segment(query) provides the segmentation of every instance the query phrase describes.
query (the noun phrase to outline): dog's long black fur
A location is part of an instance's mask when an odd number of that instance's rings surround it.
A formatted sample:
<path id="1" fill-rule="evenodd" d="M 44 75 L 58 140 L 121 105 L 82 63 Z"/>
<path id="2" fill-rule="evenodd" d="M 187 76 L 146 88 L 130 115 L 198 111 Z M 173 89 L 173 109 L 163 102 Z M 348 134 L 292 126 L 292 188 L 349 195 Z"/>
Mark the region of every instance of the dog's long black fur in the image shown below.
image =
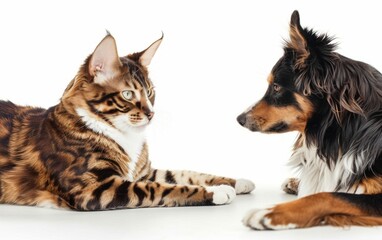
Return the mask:
<path id="1" fill-rule="evenodd" d="M 332 38 L 325 35 L 319 35 L 312 30 L 299 28 L 307 42 L 309 56 L 305 61 L 305 66 L 301 68 L 294 66 L 299 57 L 292 48 L 286 47 L 284 57 L 290 61 L 286 64 L 292 67 L 296 91 L 303 94 L 313 103 L 315 111 L 307 123 L 305 134 L 307 143 L 317 146 L 317 153 L 330 166 L 337 163 L 340 155 L 351 154 L 355 158 L 352 166 L 353 176 L 347 180 L 345 186 L 338 185 L 338 189 L 345 187 L 349 188 L 364 178 L 382 174 L 382 74 L 371 65 L 342 56 L 334 51 L 336 46 Z M 295 13 L 294 18 L 300 18 Z M 294 20 L 299 23 L 299 19 Z"/>
<path id="2" fill-rule="evenodd" d="M 340 200 L 350 204 L 348 210 L 340 208 L 336 210 L 336 206 L 323 207 L 328 213 L 317 220 L 316 224 L 326 223 L 336 225 L 373 225 L 382 224 L 382 219 L 370 219 L 371 216 L 382 216 L 382 74 L 372 66 L 363 62 L 352 60 L 336 52 L 336 44 L 333 38 L 325 34 L 320 34 L 310 29 L 301 27 L 299 14 L 296 10 L 291 16 L 290 29 L 290 40 L 285 42 L 284 54 L 272 69 L 269 79 L 269 86 L 263 98 L 250 109 L 239 116 L 237 120 L 243 126 L 253 131 L 258 131 L 268 133 L 275 133 L 299 130 L 299 137 L 295 145 L 295 153 L 303 154 L 313 148 L 315 152 L 310 155 L 316 155 L 313 161 L 323 161 L 329 170 L 325 170 L 327 175 L 332 170 L 333 177 L 328 179 L 337 179 L 333 189 L 325 189 L 307 194 L 314 194 L 307 199 L 332 199 Z M 283 224 L 295 223 L 286 215 L 293 216 L 291 205 L 278 205 L 272 209 L 277 209 L 281 213 L 285 213 L 285 218 Z M 319 207 L 303 205 L 309 200 L 302 198 L 297 204 L 308 211 Z M 312 176 L 318 178 L 303 184 L 320 184 L 320 177 Z M 248 219 L 247 225 L 254 228 L 263 228 L 252 224 Z M 319 195 L 320 191 L 333 192 L 328 195 Z M 300 163 L 301 167 L 307 162 L 303 156 Z M 307 222 L 298 224 L 299 227 L 309 226 Z M 272 219 L 272 212 L 264 216 Z M 357 211 L 363 212 L 365 216 L 359 216 Z M 307 164 L 302 171 L 309 171 Z M 262 219 L 257 215 L 256 220 Z M 272 229 L 272 225 L 266 227 Z"/>

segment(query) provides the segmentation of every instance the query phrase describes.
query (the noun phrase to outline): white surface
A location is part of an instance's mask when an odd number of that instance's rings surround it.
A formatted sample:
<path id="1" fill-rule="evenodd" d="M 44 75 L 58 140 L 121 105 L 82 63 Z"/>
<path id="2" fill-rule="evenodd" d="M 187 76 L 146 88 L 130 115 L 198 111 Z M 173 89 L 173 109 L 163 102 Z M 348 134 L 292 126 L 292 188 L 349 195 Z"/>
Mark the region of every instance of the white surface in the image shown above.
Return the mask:
<path id="1" fill-rule="evenodd" d="M 297 240 L 334 239 L 339 240 L 358 239 L 377 240 L 381 239 L 382 228 L 378 227 L 368 228 L 356 227 L 348 228 L 318 227 L 307 229 L 275 231 L 252 231 L 240 222 L 250 208 L 270 206 L 269 201 L 274 203 L 293 199 L 293 197 L 283 194 L 274 189 L 259 188 L 255 194 L 239 196 L 229 205 L 206 207 L 165 208 L 120 210 L 100 212 L 77 212 L 28 207 L 8 206 L 0 205 L 0 223 L 1 239 L 55 240 L 82 239 L 102 240 L 107 239 L 117 240 L 121 239 L 174 240 L 184 240 L 193 239 L 202 240 L 206 239 L 233 240 L 261 239 L 268 240 Z"/>
<path id="2" fill-rule="evenodd" d="M 200 0 L 178 1 L 163 0 L 83 1 L 28 1 L 0 1 L 0 24 L 1 28 L 0 49 L 0 98 L 11 100 L 16 103 L 47 107 L 56 104 L 65 88 L 87 56 L 93 51 L 108 29 L 116 39 L 120 55 L 145 49 L 164 33 L 164 39 L 150 66 L 151 76 L 157 91 L 154 122 L 149 128 L 148 137 L 151 157 L 154 168 L 187 169 L 253 180 L 258 187 L 252 195 L 237 197 L 231 205 L 216 207 L 201 207 L 170 209 L 145 209 L 87 213 L 61 211 L 46 209 L 0 205 L 0 239 L 11 239 L 207 239 L 381 239 L 382 228 L 357 228 L 343 229 L 324 227 L 302 230 L 271 232 L 257 232 L 249 230 L 240 223 L 247 211 L 253 208 L 259 208 L 291 199 L 280 192 L 279 187 L 285 178 L 293 175 L 286 166 L 296 134 L 266 135 L 250 132 L 237 124 L 235 117 L 264 94 L 267 85 L 266 78 L 276 60 L 282 55 L 282 38 L 288 38 L 288 26 L 291 13 L 297 8 L 300 12 L 302 25 L 335 35 L 340 43 L 338 51 L 345 56 L 369 63 L 382 71 L 380 57 L 382 53 L 380 24 L 382 19 L 378 1 L 304 1 Z"/>

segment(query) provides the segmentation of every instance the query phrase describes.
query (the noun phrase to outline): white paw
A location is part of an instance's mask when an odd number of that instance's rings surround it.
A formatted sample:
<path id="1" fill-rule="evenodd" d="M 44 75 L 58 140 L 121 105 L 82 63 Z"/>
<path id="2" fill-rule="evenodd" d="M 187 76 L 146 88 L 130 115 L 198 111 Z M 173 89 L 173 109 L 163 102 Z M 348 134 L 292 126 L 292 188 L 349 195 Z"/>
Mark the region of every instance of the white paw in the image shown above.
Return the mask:
<path id="1" fill-rule="evenodd" d="M 285 193 L 297 195 L 298 193 L 299 179 L 297 178 L 288 178 L 283 182 L 281 187 L 282 189 Z"/>
<path id="2" fill-rule="evenodd" d="M 237 179 L 236 181 L 235 188 L 236 194 L 244 194 L 249 193 L 255 189 L 255 185 L 252 181 L 245 179 Z"/>
<path id="3" fill-rule="evenodd" d="M 273 225 L 271 222 L 273 221 L 268 217 L 266 217 L 267 214 L 272 212 L 272 210 L 268 209 L 254 209 L 247 213 L 245 217 L 244 217 L 242 221 L 244 225 L 253 229 L 258 230 L 277 230 L 292 229 L 297 228 L 297 225 L 295 224 L 290 223 L 286 225 Z"/>
<path id="4" fill-rule="evenodd" d="M 212 192 L 213 194 L 213 203 L 217 205 L 227 204 L 228 203 L 232 202 L 236 195 L 235 189 L 230 186 L 226 185 L 220 185 L 218 186 L 212 186 L 206 187 L 207 192 Z"/>
<path id="5" fill-rule="evenodd" d="M 265 215 L 270 212 L 270 210 L 261 209 L 263 210 L 258 209 L 253 209 L 246 214 L 242 221 L 245 226 L 258 230 L 263 230 L 267 228 L 263 225 L 263 220 Z"/>

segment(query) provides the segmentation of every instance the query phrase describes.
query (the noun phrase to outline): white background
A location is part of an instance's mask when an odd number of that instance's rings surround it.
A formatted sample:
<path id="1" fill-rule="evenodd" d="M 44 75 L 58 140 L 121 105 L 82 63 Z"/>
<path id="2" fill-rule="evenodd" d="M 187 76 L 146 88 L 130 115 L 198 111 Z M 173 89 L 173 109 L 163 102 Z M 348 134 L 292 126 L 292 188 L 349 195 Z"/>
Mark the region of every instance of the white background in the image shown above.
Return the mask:
<path id="1" fill-rule="evenodd" d="M 0 98 L 20 104 L 47 107 L 57 104 L 66 86 L 75 75 L 79 67 L 104 36 L 107 28 L 116 38 L 120 56 L 143 50 L 164 33 L 164 39 L 149 68 L 157 93 L 155 118 L 147 133 L 153 166 L 158 168 L 187 169 L 233 177 L 252 179 L 258 187 L 251 195 L 238 197 L 232 205 L 218 207 L 125 210 L 91 213 L 76 213 L 45 209 L 0 205 L 0 239 L 224 239 L 349 239 L 353 237 L 365 239 L 380 239 L 382 228 L 357 228 L 343 229 L 323 227 L 304 230 L 276 232 L 254 232 L 241 225 L 241 219 L 247 210 L 266 206 L 294 198 L 281 193 L 279 186 L 284 179 L 294 174 L 286 165 L 297 133 L 267 135 L 251 132 L 237 125 L 236 117 L 250 105 L 261 98 L 267 86 L 266 78 L 273 65 L 282 54 L 283 39 L 288 39 L 288 26 L 292 10 L 299 9 L 302 25 L 311 27 L 320 32 L 335 35 L 340 44 L 338 52 L 348 57 L 369 63 L 378 69 L 382 69 L 381 26 L 382 18 L 378 1 L 279 1 L 203 0 L 181 1 L 146 1 L 142 0 L 106 1 L 26 1 L 16 0 L 0 2 Z"/>

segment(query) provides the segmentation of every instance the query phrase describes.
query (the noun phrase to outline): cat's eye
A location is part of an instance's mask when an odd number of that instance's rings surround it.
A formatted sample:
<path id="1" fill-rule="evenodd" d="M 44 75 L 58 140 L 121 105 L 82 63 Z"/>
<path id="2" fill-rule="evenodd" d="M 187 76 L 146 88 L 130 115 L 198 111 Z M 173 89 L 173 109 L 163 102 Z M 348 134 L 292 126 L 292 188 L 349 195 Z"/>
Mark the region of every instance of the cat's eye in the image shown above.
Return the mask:
<path id="1" fill-rule="evenodd" d="M 273 89 L 275 92 L 279 92 L 281 90 L 281 86 L 275 83 L 273 85 Z"/>
<path id="2" fill-rule="evenodd" d="M 127 90 L 123 91 L 122 90 L 122 95 L 124 99 L 128 101 L 132 100 L 133 96 L 133 91 Z"/>
<path id="3" fill-rule="evenodd" d="M 154 88 L 152 87 L 150 87 L 147 91 L 148 98 L 149 97 L 151 97 L 152 96 L 154 92 Z"/>

